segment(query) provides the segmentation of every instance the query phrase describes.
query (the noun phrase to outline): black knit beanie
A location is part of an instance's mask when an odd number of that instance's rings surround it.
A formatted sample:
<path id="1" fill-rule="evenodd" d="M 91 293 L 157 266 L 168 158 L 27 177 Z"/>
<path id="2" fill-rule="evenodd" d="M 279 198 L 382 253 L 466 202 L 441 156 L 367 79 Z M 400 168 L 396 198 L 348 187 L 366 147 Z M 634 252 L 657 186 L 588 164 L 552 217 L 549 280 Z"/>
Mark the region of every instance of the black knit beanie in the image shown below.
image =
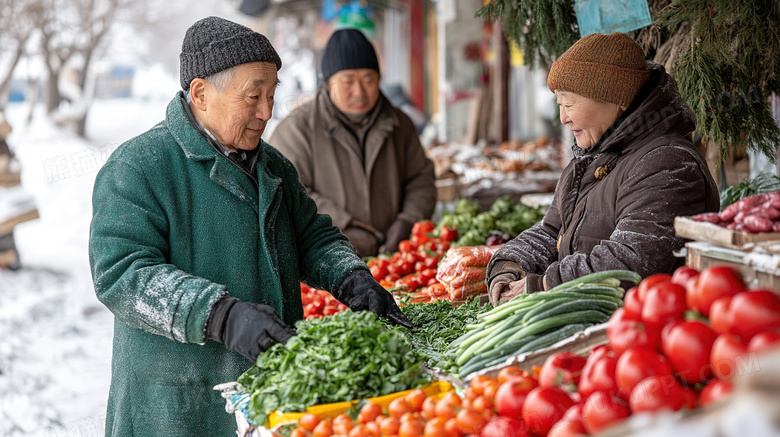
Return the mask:
<path id="1" fill-rule="evenodd" d="M 354 29 L 342 29 L 333 33 L 328 42 L 323 53 L 322 64 L 322 72 L 325 82 L 336 72 L 347 69 L 372 69 L 379 72 L 378 60 L 373 46 L 361 31 Z"/>
<path id="2" fill-rule="evenodd" d="M 281 59 L 267 38 L 263 35 L 254 31 L 247 27 L 221 18 L 212 16 L 200 20 L 192 25 L 186 32 L 183 42 L 180 57 L 180 82 L 183 90 L 189 90 L 191 81 L 197 78 L 203 78 L 241 64 L 256 62 L 267 62 L 275 64 L 278 71 L 281 67 Z"/>

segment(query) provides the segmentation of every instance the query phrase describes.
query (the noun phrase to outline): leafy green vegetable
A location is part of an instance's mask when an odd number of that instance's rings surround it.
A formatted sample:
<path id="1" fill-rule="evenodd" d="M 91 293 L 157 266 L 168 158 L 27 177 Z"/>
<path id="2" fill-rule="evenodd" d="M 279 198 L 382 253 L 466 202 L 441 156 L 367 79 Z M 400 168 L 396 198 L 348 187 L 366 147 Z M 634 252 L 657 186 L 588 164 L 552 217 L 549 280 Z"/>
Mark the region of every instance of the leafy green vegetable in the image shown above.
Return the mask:
<path id="1" fill-rule="evenodd" d="M 460 199 L 456 204 L 453 212 L 445 212 L 439 226 L 439 233 L 443 226 L 457 227 L 460 237 L 451 245 L 454 247 L 484 245 L 492 232 L 497 232 L 508 235 L 513 238 L 539 221 L 543 218 L 547 208 L 534 208 L 520 203 L 512 204 L 510 196 L 503 196 L 495 201 L 488 212 L 479 212 L 479 205 L 473 200 Z"/>
<path id="2" fill-rule="evenodd" d="M 733 203 L 744 198 L 756 195 L 780 190 L 780 177 L 767 173 L 763 173 L 752 179 L 746 178 L 741 182 L 735 185 L 726 188 L 721 194 L 721 210 Z"/>
<path id="3" fill-rule="evenodd" d="M 256 424 L 264 423 L 269 413 L 274 410 L 285 412 L 304 411 L 307 407 L 320 404 L 354 400 L 384 395 L 425 385 L 431 380 L 423 371 L 422 362 L 424 358 L 412 350 L 409 340 L 398 331 L 389 329 L 370 312 L 354 313 L 348 310 L 333 316 L 296 323 L 297 335 L 284 344 L 276 344 L 259 356 L 255 365 L 238 378 L 238 382 L 251 394 L 248 407 L 249 419 Z"/>
<path id="4" fill-rule="evenodd" d="M 454 211 L 456 215 L 468 215 L 472 216 L 478 214 L 480 210 L 479 205 L 476 201 L 471 200 L 467 199 L 460 199 L 455 203 Z"/>
<path id="5" fill-rule="evenodd" d="M 454 307 L 451 302 L 441 300 L 429 304 L 425 303 L 410 304 L 401 308 L 405 315 L 411 320 L 415 327 L 414 332 L 402 327 L 395 328 L 408 336 L 415 351 L 427 357 L 429 367 L 447 368 L 445 354 L 449 348 L 451 342 L 466 332 L 466 326 L 478 322 L 478 314 L 488 311 L 493 307 L 489 305 L 481 305 L 479 299 L 475 299 L 470 302 Z"/>

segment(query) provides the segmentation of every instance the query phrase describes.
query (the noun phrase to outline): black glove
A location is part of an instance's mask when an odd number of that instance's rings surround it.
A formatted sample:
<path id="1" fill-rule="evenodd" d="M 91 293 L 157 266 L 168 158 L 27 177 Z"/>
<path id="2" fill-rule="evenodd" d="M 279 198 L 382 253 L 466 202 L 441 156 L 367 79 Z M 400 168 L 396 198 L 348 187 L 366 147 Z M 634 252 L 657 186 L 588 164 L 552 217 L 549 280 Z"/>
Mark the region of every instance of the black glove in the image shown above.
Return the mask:
<path id="1" fill-rule="evenodd" d="M 354 312 L 367 310 L 373 312 L 379 316 L 387 319 L 390 323 L 412 329 L 411 321 L 403 314 L 396 304 L 392 295 L 381 286 L 372 276 L 367 270 L 355 270 L 346 276 L 339 288 L 338 299 Z"/>
<path id="2" fill-rule="evenodd" d="M 396 252 L 398 249 L 398 244 L 402 241 L 410 238 L 414 224 L 400 218 L 396 218 L 395 220 L 388 229 L 385 234 L 385 243 L 379 250 L 380 253 L 387 252 Z"/>
<path id="3" fill-rule="evenodd" d="M 267 305 L 240 301 L 233 297 L 228 295 L 216 302 L 211 312 L 207 326 L 207 334 L 208 338 L 225 344 L 226 348 L 242 355 L 255 362 L 260 352 L 267 350 L 276 342 L 285 343 L 296 333 L 292 328 L 285 324 L 272 307 Z"/>

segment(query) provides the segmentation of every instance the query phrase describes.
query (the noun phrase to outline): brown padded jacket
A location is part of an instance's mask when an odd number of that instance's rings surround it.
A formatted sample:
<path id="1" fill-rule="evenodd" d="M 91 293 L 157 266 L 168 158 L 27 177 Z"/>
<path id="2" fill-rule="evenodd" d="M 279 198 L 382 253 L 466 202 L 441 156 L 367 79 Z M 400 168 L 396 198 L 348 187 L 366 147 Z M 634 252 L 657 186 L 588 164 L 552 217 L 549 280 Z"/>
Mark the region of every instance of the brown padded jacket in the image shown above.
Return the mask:
<path id="1" fill-rule="evenodd" d="M 557 185 L 552 205 L 541 222 L 522 233 L 495 253 L 488 268 L 488 280 L 507 271 L 545 275 L 548 288 L 593 272 L 616 269 L 632 270 L 644 277 L 657 273 L 670 273 L 683 262 L 672 254 L 683 247 L 683 240 L 675 234 L 673 223 L 675 216 L 686 216 L 719 210 L 719 195 L 716 185 L 700 152 L 692 146 L 690 135 L 695 127 L 694 115 L 679 93 L 676 84 L 660 64 L 647 61 L 651 76 L 634 101 L 591 150 L 574 147 L 574 157 L 563 171 Z M 606 165 L 607 173 L 603 179 L 596 179 L 596 169 Z"/>

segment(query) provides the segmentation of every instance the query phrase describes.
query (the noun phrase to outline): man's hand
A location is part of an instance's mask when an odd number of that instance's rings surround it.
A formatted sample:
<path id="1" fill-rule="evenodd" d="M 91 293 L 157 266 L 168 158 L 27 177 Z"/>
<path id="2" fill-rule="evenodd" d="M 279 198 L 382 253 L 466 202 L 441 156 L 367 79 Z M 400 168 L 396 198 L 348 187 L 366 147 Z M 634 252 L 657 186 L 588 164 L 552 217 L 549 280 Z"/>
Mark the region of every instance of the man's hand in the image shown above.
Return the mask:
<path id="1" fill-rule="evenodd" d="M 226 296 L 217 302 L 212 310 L 207 327 L 207 334 L 209 338 L 224 343 L 227 348 L 242 355 L 255 362 L 259 354 L 269 348 L 276 343 L 285 343 L 297 333 L 283 321 L 272 307 L 262 304 L 242 302 L 230 296 Z"/>
<path id="2" fill-rule="evenodd" d="M 346 305 L 353 311 L 370 311 L 381 317 L 385 318 L 391 323 L 395 325 L 400 325 L 410 329 L 413 327 L 410 320 L 403 314 L 396 304 L 392 295 L 387 291 L 372 277 L 370 273 L 364 270 L 355 270 L 348 275 L 339 288 L 338 297 L 340 301 Z"/>
<path id="3" fill-rule="evenodd" d="M 402 241 L 410 238 L 412 229 L 414 224 L 400 218 L 396 218 L 385 234 L 386 238 L 384 245 L 379 249 L 379 253 L 388 252 L 396 252 L 398 249 L 398 244 Z"/>

